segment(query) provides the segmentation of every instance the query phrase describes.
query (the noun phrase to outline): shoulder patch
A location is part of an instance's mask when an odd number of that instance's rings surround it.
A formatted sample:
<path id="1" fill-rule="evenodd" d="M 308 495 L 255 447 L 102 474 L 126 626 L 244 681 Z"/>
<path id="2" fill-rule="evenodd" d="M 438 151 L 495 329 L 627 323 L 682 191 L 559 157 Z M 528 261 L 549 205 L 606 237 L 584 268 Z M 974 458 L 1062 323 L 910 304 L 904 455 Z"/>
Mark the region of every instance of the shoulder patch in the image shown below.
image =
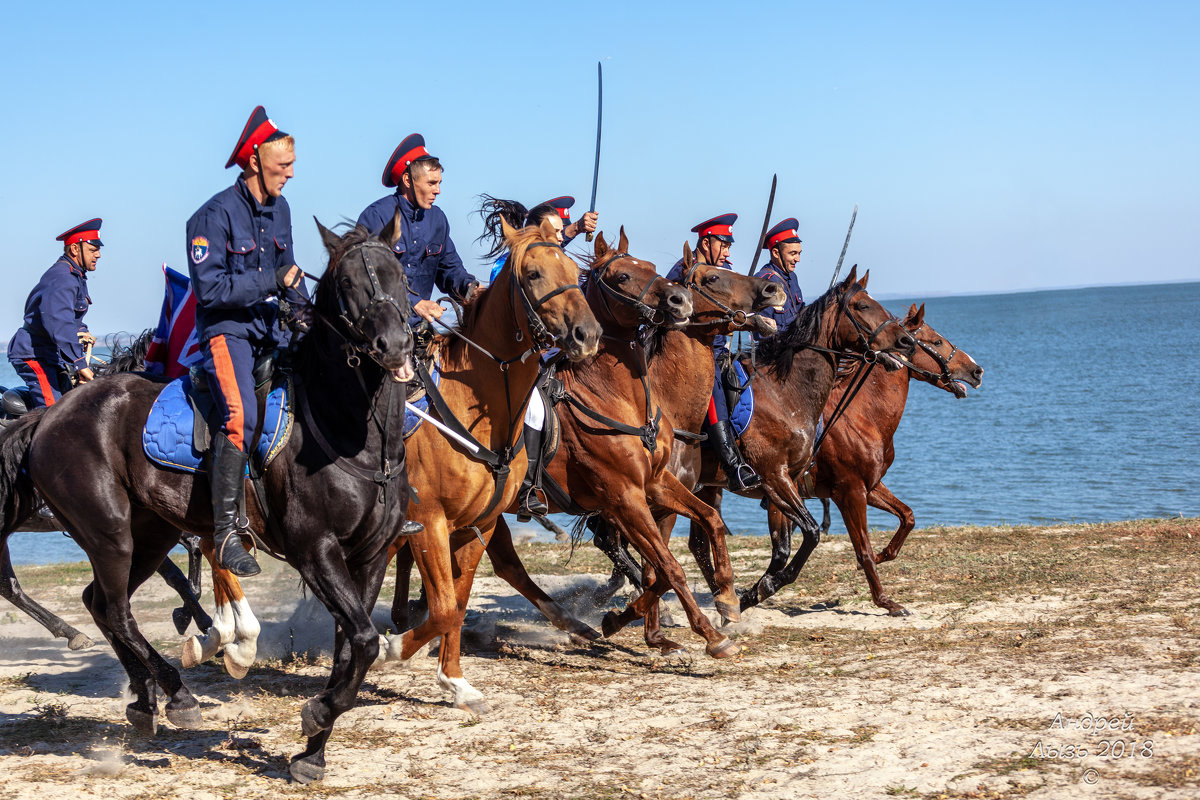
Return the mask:
<path id="1" fill-rule="evenodd" d="M 193 238 L 190 244 L 190 252 L 193 263 L 198 264 L 203 262 L 209 256 L 209 243 L 206 237 L 198 236 Z"/>

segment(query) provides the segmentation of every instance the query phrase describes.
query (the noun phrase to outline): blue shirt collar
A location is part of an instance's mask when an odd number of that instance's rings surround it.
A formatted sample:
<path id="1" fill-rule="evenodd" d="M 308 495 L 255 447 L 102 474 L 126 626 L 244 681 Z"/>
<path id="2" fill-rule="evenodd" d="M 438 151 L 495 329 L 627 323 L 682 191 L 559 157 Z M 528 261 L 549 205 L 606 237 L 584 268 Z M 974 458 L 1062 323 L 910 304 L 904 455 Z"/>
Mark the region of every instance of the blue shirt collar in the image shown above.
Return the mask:
<path id="1" fill-rule="evenodd" d="M 396 193 L 397 204 L 400 209 L 403 216 L 411 222 L 416 222 L 422 220 L 425 213 L 425 210 L 412 204 L 402 193 L 399 188 Z"/>
<path id="2" fill-rule="evenodd" d="M 260 203 L 257 199 L 251 192 L 243 175 L 239 175 L 235 185 L 239 192 L 250 205 L 253 213 L 259 215 L 273 210 L 277 198 L 269 197 L 266 203 Z"/>

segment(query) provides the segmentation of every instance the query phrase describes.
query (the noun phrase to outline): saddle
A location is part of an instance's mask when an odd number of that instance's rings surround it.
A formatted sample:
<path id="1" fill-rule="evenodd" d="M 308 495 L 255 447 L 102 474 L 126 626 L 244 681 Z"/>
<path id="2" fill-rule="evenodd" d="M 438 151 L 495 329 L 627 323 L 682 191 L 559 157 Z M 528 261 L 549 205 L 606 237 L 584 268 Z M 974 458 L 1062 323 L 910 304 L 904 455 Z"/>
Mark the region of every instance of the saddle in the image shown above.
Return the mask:
<path id="1" fill-rule="evenodd" d="M 5 426 L 26 413 L 33 408 L 33 399 L 31 391 L 25 386 L 20 386 L 9 388 L 0 386 L 0 427 Z"/>
<path id="2" fill-rule="evenodd" d="M 731 357 L 718 366 L 726 394 L 726 399 L 730 414 L 730 421 L 736 436 L 741 436 L 751 423 L 754 411 L 754 397 L 751 383 L 744 368 L 739 359 Z"/>
<path id="3" fill-rule="evenodd" d="M 152 406 L 143 430 L 143 449 L 149 459 L 162 466 L 181 471 L 197 473 L 206 471 L 205 456 L 211 446 L 211 429 L 220 425 L 219 410 L 201 369 L 194 367 L 188 374 L 165 385 Z M 293 390 L 290 372 L 274 372 L 274 356 L 256 361 L 254 372 L 260 424 L 255 436 L 247 469 L 261 473 L 283 449 L 290 437 L 294 416 L 292 405 Z"/>

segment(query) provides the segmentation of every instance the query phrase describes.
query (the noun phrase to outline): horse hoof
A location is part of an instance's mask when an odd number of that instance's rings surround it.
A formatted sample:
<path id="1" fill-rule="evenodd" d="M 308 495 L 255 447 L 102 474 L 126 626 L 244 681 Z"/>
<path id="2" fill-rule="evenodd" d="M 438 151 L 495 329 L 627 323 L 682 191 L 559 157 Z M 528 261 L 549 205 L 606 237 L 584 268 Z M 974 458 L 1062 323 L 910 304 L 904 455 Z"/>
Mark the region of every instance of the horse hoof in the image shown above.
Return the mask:
<path id="1" fill-rule="evenodd" d="M 248 674 L 249 666 L 244 666 L 233 660 L 226 651 L 223 659 L 226 670 L 229 675 L 236 680 L 241 680 Z"/>
<path id="2" fill-rule="evenodd" d="M 458 709 L 471 713 L 477 717 L 482 717 L 490 713 L 490 707 L 486 700 L 482 699 L 469 700 L 461 701 L 455 704 Z"/>
<path id="3" fill-rule="evenodd" d="M 901 606 L 898 606 L 889 610 L 888 615 L 892 617 L 906 617 L 912 615 L 908 609 Z"/>
<path id="4" fill-rule="evenodd" d="M 669 639 L 665 639 L 660 642 L 650 644 L 650 646 L 658 648 L 662 656 L 672 656 L 686 652 L 686 648 L 679 644 Z"/>
<path id="5" fill-rule="evenodd" d="M 320 721 L 329 715 L 325 706 L 316 698 L 311 698 L 304 705 L 301 712 L 302 732 L 305 737 L 311 738 L 332 727 L 332 723 L 327 724 Z"/>
<path id="6" fill-rule="evenodd" d="M 203 727 L 203 721 L 199 704 L 193 699 L 191 706 L 179 706 L 173 707 L 175 703 L 168 703 L 165 708 L 165 716 L 172 725 L 182 729 L 198 729 Z"/>
<path id="7" fill-rule="evenodd" d="M 131 704 L 126 707 L 126 717 L 130 724 L 140 733 L 150 736 L 154 736 L 157 732 L 158 720 L 157 708 L 153 711 L 148 711 L 140 709 Z"/>
<path id="8" fill-rule="evenodd" d="M 706 653 L 710 656 L 718 659 L 732 657 L 738 655 L 741 651 L 741 647 L 726 637 L 720 641 L 706 646 Z"/>
<path id="9" fill-rule="evenodd" d="M 325 774 L 324 764 L 315 763 L 297 755 L 289 764 L 289 774 L 292 780 L 299 784 L 306 784 L 323 779 Z"/>
<path id="10" fill-rule="evenodd" d="M 193 636 L 183 643 L 181 654 L 181 666 L 185 669 L 190 669 L 200 665 L 202 658 L 202 649 L 197 637 Z"/>
<path id="11" fill-rule="evenodd" d="M 586 646 L 593 642 L 600 640 L 602 638 L 601 634 L 589 626 L 569 633 L 569 640 L 571 644 L 578 646 Z"/>
<path id="12" fill-rule="evenodd" d="M 68 644 L 69 649 L 73 651 L 92 647 L 96 643 L 90 637 L 80 632 L 70 637 Z"/>
<path id="13" fill-rule="evenodd" d="M 623 626 L 619 624 L 618 615 L 616 611 L 608 611 L 602 619 L 601 630 L 603 635 L 606 639 L 618 632 Z"/>
<path id="14" fill-rule="evenodd" d="M 737 623 L 741 621 L 741 607 L 719 601 L 715 601 L 715 608 L 725 623 L 729 624 L 733 623 Z"/>

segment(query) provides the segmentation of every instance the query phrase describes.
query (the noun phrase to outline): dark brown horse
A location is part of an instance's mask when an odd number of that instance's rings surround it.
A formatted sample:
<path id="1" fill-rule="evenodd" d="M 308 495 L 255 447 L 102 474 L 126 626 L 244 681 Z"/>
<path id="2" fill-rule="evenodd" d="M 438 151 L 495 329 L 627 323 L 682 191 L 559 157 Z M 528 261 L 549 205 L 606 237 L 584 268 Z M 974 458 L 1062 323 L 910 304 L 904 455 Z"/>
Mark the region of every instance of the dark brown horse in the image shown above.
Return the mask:
<path id="1" fill-rule="evenodd" d="M 961 383 L 980 387 L 983 371 L 969 355 L 946 340 L 924 320 L 924 307 L 911 306 L 902 323 L 915 339 L 918 347 L 912 358 L 900 362 L 904 369 L 892 372 L 874 370 L 840 420 L 831 427 L 815 458 L 815 466 L 802 486 L 806 495 L 832 499 L 840 510 L 860 567 L 869 585 L 874 603 L 895 617 L 910 613 L 884 593 L 875 565 L 895 559 L 915 522 L 911 509 L 893 495 L 881 481 L 894 459 L 893 438 L 905 409 L 910 380 L 921 380 L 960 398 L 967 394 Z M 870 543 L 866 512 L 867 504 L 889 511 L 901 520 L 887 547 L 875 554 Z M 788 554 L 792 524 L 773 505 L 768 513 L 773 553 Z M 844 370 L 831 393 L 825 411 L 829 416 L 848 388 L 853 374 Z M 788 583 L 795 579 L 789 572 L 778 577 Z"/>
<path id="2" fill-rule="evenodd" d="M 660 594 L 677 583 L 682 570 L 667 549 L 660 519 L 678 513 L 699 517 L 697 525 L 710 531 L 702 552 L 695 553 L 723 578 L 713 597 L 720 613 L 731 618 L 738 614 L 723 522 L 709 507 L 678 495 L 679 488 L 689 486 L 675 478 L 679 450 L 698 440 L 712 390 L 714 369 L 711 347 L 715 336 L 744 326 L 764 324 L 762 332 L 774 332 L 774 323 L 752 312 L 783 303 L 782 289 L 772 282 L 745 276 L 709 264 L 697 263 L 690 249 L 684 246 L 684 284 L 692 293 L 692 321 L 683 327 L 661 325 L 649 334 L 649 367 L 633 356 L 618 334 L 611 337 L 613 372 L 620 371 L 624 380 L 618 381 L 599 364 L 576 370 L 574 385 L 596 383 L 585 395 L 598 403 L 597 410 L 625 406 L 629 421 L 645 418 L 647 397 L 662 411 L 653 454 L 645 450 L 635 436 L 622 436 L 573 407 L 560 413 L 565 428 L 574 428 L 577 448 L 562 450 L 552 463 L 552 477 L 567 489 L 578 510 L 599 512 L 597 544 L 607 547 L 612 541 L 635 545 L 646 565 L 645 585 L 654 587 L 623 612 L 609 612 L 602 626 L 607 636 L 641 616 L 653 617 Z M 578 626 L 528 576 L 515 553 L 507 529 L 499 530 L 487 549 L 498 576 L 508 581 L 562 629 L 578 634 Z M 613 497 L 619 497 L 631 462 L 652 464 L 653 481 L 640 490 L 636 521 L 646 527 L 628 535 L 634 524 L 613 514 Z M 724 635 L 715 634 L 706 617 L 695 618 L 694 599 L 685 585 L 680 597 L 694 631 L 708 642 L 706 649 L 711 655 L 726 656 L 737 651 Z M 680 645 L 663 637 L 656 627 L 647 630 L 647 645 L 665 653 L 680 649 Z M 596 263 L 602 263 L 608 252 L 597 251 Z M 637 378 L 644 370 L 648 380 L 645 388 Z"/>
<path id="3" fill-rule="evenodd" d="M 391 247 L 399 233 L 399 216 L 375 239 L 360 227 L 341 238 L 321 227 L 331 264 L 316 288 L 313 307 L 317 324 L 296 348 L 294 374 L 299 413 L 287 446 L 265 475 L 265 508 L 248 492 L 250 519 L 263 547 L 287 559 L 335 618 L 334 664 L 325 690 L 305 703 L 301 715 L 307 746 L 290 764 L 289 772 L 296 781 L 307 782 L 324 776 L 324 749 L 335 720 L 353 705 L 360 685 L 381 644 L 369 614 L 386 571 L 388 547 L 404 517 L 408 497 L 403 439 L 385 421 L 400 418 L 403 395 L 394 379 L 407 377 L 412 349 L 407 282 Z M 32 513 L 39 494 L 92 561 L 94 578 L 82 599 L 127 672 L 135 698 L 125 716 L 140 731 L 153 734 L 158 724 L 157 689 L 168 695 L 166 718 L 182 728 L 202 726 L 199 704 L 176 671 L 143 637 L 131 612 L 129 597 L 157 569 L 183 529 L 211 539 L 212 525 L 207 480 L 202 476 L 166 470 L 152 463 L 142 451 L 141 427 L 162 385 L 135 373 L 100 378 L 64 395 L 60 404 L 23 416 L 0 442 L 0 537 L 5 537 Z M 379 484 L 356 476 L 363 472 L 379 475 Z"/>

